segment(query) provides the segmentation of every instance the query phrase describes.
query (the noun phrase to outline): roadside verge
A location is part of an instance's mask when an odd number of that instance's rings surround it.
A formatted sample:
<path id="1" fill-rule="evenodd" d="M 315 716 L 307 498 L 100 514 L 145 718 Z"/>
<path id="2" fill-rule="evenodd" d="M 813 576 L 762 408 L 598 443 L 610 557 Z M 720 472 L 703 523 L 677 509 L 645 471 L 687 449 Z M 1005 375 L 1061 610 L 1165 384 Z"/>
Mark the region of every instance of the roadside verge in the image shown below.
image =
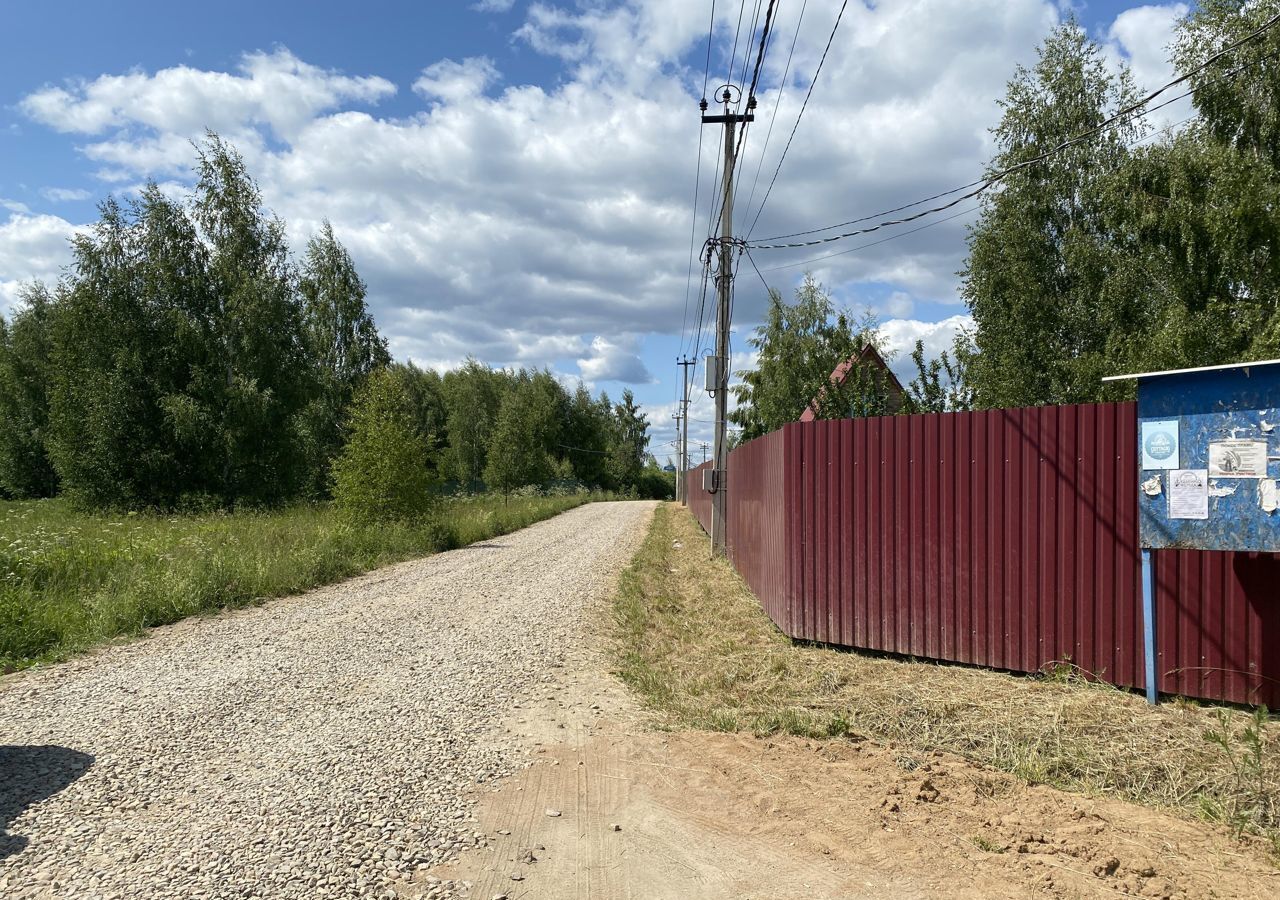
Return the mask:
<path id="1" fill-rule="evenodd" d="M 869 738 L 907 755 L 941 750 L 1037 784 L 1179 810 L 1190 815 L 1223 823 L 1258 852 L 1280 853 L 1280 727 L 1262 711 L 1204 707 L 1185 701 L 1153 708 L 1131 693 L 1092 681 L 1065 665 L 1040 678 L 796 644 L 775 628 L 727 561 L 710 559 L 706 538 L 688 513 L 672 503 L 658 509 L 649 537 L 624 575 L 615 605 L 618 674 L 671 725 L 764 735 L 785 733 L 812 738 Z"/>

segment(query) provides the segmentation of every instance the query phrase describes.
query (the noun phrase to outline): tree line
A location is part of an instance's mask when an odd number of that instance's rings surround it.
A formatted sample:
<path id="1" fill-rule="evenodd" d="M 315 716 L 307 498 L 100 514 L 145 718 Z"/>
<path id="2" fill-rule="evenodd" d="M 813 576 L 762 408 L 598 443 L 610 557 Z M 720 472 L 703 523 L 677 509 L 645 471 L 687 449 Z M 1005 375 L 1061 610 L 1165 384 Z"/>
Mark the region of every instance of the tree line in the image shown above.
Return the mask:
<path id="1" fill-rule="evenodd" d="M 960 293 L 974 319 L 973 330 L 959 335 L 950 353 L 927 361 L 920 341 L 913 352 L 916 374 L 897 413 L 1131 400 L 1133 385 L 1100 381 L 1106 375 L 1220 364 L 1280 357 L 1280 27 L 1227 54 L 1171 94 L 1190 87 L 1195 116 L 1181 128 L 1157 132 L 1143 116 L 1130 117 L 1040 161 L 1028 161 L 1093 128 L 1140 98 L 1128 69 L 1108 67 L 1103 49 L 1072 19 L 1048 35 L 1032 68 L 1018 67 L 1007 87 L 988 175 L 1025 163 L 983 196 L 978 221 L 970 227 Z M 807 277 L 790 303 L 771 290 L 769 313 L 750 343 L 760 352 L 757 369 L 739 373 L 737 422 L 748 439 L 796 420 L 814 398 L 819 418 L 885 414 L 887 381 L 874 371 L 860 371 L 837 391 L 828 385 L 832 370 L 868 343 L 884 349 L 874 320 L 836 308 L 828 291 Z M 1178 26 L 1171 57 L 1177 75 L 1187 74 L 1280 13 L 1280 0 L 1203 0 Z"/>
<path id="2" fill-rule="evenodd" d="M 290 257 L 284 222 L 264 208 L 259 188 L 234 148 L 211 132 L 197 148 L 194 185 L 187 197 L 174 198 L 152 183 L 127 202 L 107 199 L 94 226 L 72 239 L 72 264 L 57 285 L 25 284 L 11 322 L 0 316 L 0 496 L 27 498 L 64 494 L 86 508 L 208 509 L 326 499 L 341 481 L 395 470 L 401 493 L 517 488 L 552 483 L 663 496 L 670 490 L 648 451 L 648 424 L 628 390 L 620 402 L 565 387 L 548 371 L 492 369 L 473 360 L 445 374 L 393 361 L 366 305 L 366 285 L 327 222 L 307 244 L 300 261 Z M 396 467 L 369 456 L 343 469 L 339 461 L 372 447 L 400 454 Z"/>

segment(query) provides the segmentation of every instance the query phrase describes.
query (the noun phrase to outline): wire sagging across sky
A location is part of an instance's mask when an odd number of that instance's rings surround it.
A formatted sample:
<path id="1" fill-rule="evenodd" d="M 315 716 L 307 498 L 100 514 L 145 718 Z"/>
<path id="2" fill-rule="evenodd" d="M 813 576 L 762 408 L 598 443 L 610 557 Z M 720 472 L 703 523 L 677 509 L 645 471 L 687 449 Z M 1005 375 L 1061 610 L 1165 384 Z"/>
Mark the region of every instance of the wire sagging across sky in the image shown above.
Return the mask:
<path id="1" fill-rule="evenodd" d="M 797 131 L 829 52 L 847 6 L 848 0 L 844 0 L 838 14 L 818 65 L 783 151 L 779 159 L 771 180 L 750 227 L 747 232 L 748 240 L 753 231 L 766 204 Z"/>
<path id="2" fill-rule="evenodd" d="M 785 249 L 815 246 L 874 232 L 886 227 L 904 224 L 953 208 L 966 200 L 978 196 L 1008 176 L 1093 137 L 1139 113 L 1148 113 L 1192 94 L 1194 89 L 1150 109 L 1144 109 L 1154 99 L 1205 70 L 1227 54 L 1258 38 L 1280 22 L 1280 13 L 1265 22 L 1259 28 L 1211 56 L 1201 65 L 1164 85 L 1114 114 L 1098 125 L 1070 138 L 1035 156 L 1019 162 L 982 179 L 889 210 L 845 222 L 806 231 L 774 236 L 762 241 L 776 241 L 818 233 L 894 214 L 940 198 L 964 192 L 946 203 L 891 220 L 883 221 L 868 227 L 804 241 L 781 243 L 749 243 L 750 249 Z M 1220 77 L 1232 77 L 1247 68 L 1246 64 Z"/>

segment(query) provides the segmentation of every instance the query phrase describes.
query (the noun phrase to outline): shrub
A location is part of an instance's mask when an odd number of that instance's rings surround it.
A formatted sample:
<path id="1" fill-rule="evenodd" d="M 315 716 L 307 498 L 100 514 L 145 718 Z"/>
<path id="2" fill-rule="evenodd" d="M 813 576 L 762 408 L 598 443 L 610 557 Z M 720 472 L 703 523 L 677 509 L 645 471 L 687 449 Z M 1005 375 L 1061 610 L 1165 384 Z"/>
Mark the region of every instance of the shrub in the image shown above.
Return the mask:
<path id="1" fill-rule="evenodd" d="M 416 429 L 411 401 L 401 382 L 384 369 L 371 375 L 357 396 L 352 408 L 347 443 L 333 466 L 333 495 L 336 506 L 349 521 L 358 524 L 418 521 L 428 512 L 432 504 L 434 483 L 428 463 L 425 438 Z"/>

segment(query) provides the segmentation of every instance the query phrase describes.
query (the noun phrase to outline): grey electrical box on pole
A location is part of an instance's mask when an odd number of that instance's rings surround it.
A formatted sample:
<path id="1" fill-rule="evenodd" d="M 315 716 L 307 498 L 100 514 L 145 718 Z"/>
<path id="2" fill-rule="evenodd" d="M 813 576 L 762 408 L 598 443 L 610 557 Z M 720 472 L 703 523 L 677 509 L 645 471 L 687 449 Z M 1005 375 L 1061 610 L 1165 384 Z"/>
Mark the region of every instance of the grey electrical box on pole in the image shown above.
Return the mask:
<path id="1" fill-rule="evenodd" d="M 726 555 L 727 499 L 726 483 L 727 451 L 726 431 L 728 380 L 728 342 L 733 271 L 733 235 L 732 226 L 734 169 L 736 161 L 735 134 L 737 124 L 754 121 L 750 111 L 755 105 L 755 97 L 747 97 L 745 114 L 730 113 L 734 92 L 738 91 L 738 101 L 742 100 L 741 90 L 725 84 L 719 98 L 724 107 L 723 115 L 706 115 L 707 102 L 704 98 L 700 105 L 704 113 L 701 120 L 705 124 L 722 124 L 724 128 L 724 155 L 720 236 L 715 242 L 718 246 L 718 270 L 716 275 L 717 303 L 714 387 L 712 387 L 712 356 L 707 359 L 708 390 L 714 390 L 715 408 L 715 427 L 712 472 L 704 474 L 704 488 L 709 482 L 713 491 L 711 539 L 713 555 Z"/>
<path id="2" fill-rule="evenodd" d="M 704 389 L 709 393 L 715 394 L 720 389 L 720 381 L 721 371 L 723 367 L 721 358 L 709 355 L 704 358 Z"/>

